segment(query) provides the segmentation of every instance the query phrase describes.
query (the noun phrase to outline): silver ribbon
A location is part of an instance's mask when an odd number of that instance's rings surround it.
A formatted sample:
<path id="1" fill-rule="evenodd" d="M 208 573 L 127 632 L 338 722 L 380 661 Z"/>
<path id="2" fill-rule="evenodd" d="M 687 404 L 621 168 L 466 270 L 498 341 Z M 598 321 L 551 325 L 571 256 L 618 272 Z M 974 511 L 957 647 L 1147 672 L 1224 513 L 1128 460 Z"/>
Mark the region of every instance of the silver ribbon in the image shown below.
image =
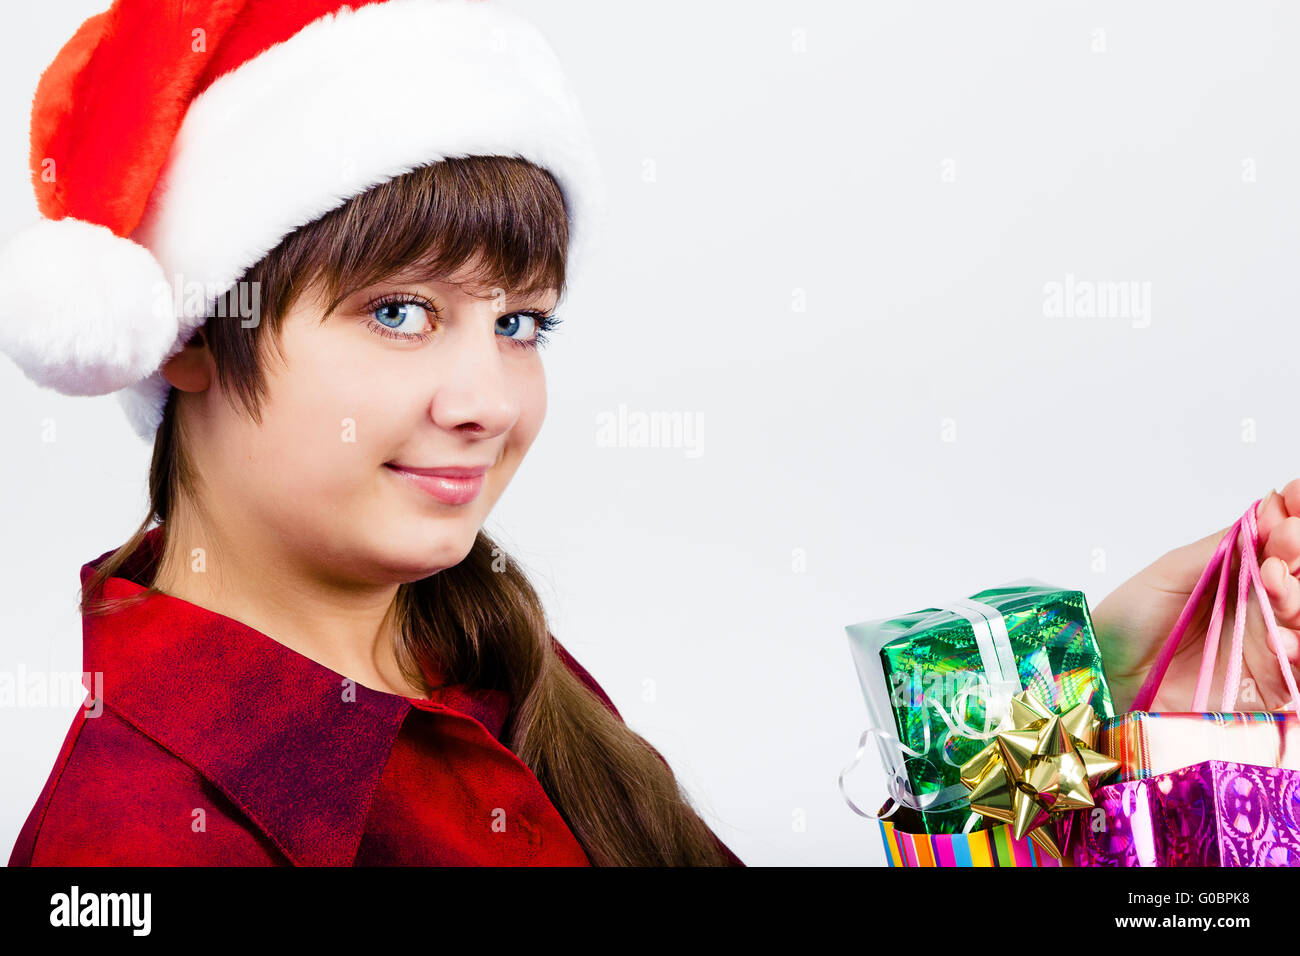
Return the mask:
<path id="1" fill-rule="evenodd" d="M 912 789 L 905 768 L 908 758 L 924 758 L 930 750 L 930 709 L 936 711 L 948 729 L 940 744 L 942 759 L 951 766 L 959 766 L 948 759 L 946 745 L 952 734 L 971 739 L 990 739 L 1010 724 L 1010 699 L 1023 688 L 1003 614 L 993 606 L 963 596 L 936 608 L 965 618 L 971 625 L 985 677 L 975 679 L 954 696 L 951 714 L 934 695 L 923 696 L 921 703 L 924 715 L 922 751 L 916 751 L 901 742 L 894 733 L 881 725 L 894 722 L 889 692 L 878 656 L 884 643 L 896 636 L 882 631 L 864 644 L 861 654 L 857 642 L 852 645 L 859 672 L 869 689 L 867 699 L 877 724 L 862 732 L 854 759 L 840 772 L 838 780 L 842 796 L 855 814 L 878 821 L 893 815 L 899 806 L 935 811 L 959 805 L 967 799 L 970 791 L 960 782 L 919 798 Z M 859 763 L 871 736 L 878 737 L 886 773 L 889 798 L 895 805 L 881 815 L 861 810 L 847 794 L 843 777 Z M 988 692 L 985 698 L 985 727 L 981 732 L 967 726 L 962 718 L 968 696 L 987 682 Z M 963 830 L 968 833 L 979 815 L 972 813 Z M 860 625 L 847 627 L 851 637 Z M 1053 681 L 1050 671 L 1044 676 L 1050 685 Z"/>
<path id="2" fill-rule="evenodd" d="M 901 805 L 917 810 L 937 811 L 959 805 L 968 798 L 969 790 L 962 784 L 954 784 L 929 794 L 919 796 L 912 790 L 911 783 L 905 771 L 907 757 L 898 762 L 886 764 L 888 802 L 894 804 L 888 811 L 878 814 L 863 810 L 848 796 L 843 779 L 863 758 L 869 737 L 876 736 L 881 740 L 882 754 L 887 752 L 886 741 L 894 741 L 894 751 L 912 758 L 924 758 L 930 748 L 930 728 L 928 714 L 923 726 L 923 742 L 921 750 L 914 750 L 901 742 L 892 732 L 878 727 L 870 727 L 863 731 L 853 760 L 839 773 L 838 784 L 843 798 L 854 812 L 866 818 L 876 820 L 886 819 L 894 814 Z M 934 705 L 942 714 L 942 706 L 930 697 L 925 703 Z"/>

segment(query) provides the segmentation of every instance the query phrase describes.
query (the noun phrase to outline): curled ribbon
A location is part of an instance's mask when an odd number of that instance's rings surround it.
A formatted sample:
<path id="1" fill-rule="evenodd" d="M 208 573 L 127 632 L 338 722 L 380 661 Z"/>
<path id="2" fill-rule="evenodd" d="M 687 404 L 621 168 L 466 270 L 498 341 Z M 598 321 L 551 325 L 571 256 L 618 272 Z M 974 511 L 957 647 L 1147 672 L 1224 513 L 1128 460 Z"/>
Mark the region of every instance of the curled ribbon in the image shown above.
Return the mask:
<path id="1" fill-rule="evenodd" d="M 920 795 L 916 794 L 906 773 L 905 766 L 909 759 L 926 759 L 931 746 L 931 729 L 927 711 L 922 727 L 923 740 L 920 751 L 907 746 L 891 731 L 875 726 L 867 728 L 861 735 L 854 758 L 839 774 L 838 783 L 842 796 L 854 812 L 866 818 L 875 820 L 886 819 L 894 814 L 900 807 L 935 812 L 966 804 L 969 790 L 961 784 L 954 784 L 931 793 Z M 903 756 L 901 760 L 890 761 L 886 768 L 887 776 L 888 803 L 895 804 L 886 812 L 878 814 L 862 810 L 849 796 L 844 785 L 844 778 L 862 759 L 869 739 L 874 736 L 893 743 L 892 749 Z M 939 702 L 932 696 L 924 699 L 923 704 L 933 707 L 946 717 Z"/>
<path id="2" fill-rule="evenodd" d="M 947 712 L 939 701 L 930 698 L 931 703 L 949 729 L 941 743 L 943 758 L 950 766 L 961 766 L 948 759 L 946 743 L 954 735 L 968 739 L 989 740 L 1013 726 L 1011 703 L 1014 695 L 992 691 L 981 677 L 974 677 L 963 689 L 954 695 L 951 714 Z M 1044 655 L 1034 654 L 1029 663 L 1035 672 L 1031 684 L 1033 689 L 1041 688 L 1049 693 L 1037 695 L 1042 699 L 1047 700 L 1050 706 L 1056 706 L 1061 695 Z M 966 709 L 966 703 L 972 691 L 977 689 L 986 689 L 985 702 L 985 728 L 981 731 L 969 727 L 962 716 Z M 990 718 L 996 718 L 996 724 L 990 727 Z"/>
<path id="3" fill-rule="evenodd" d="M 964 785 L 954 784 L 929 794 L 917 795 L 905 771 L 909 759 L 928 759 L 932 741 L 929 711 L 934 710 L 947 729 L 939 743 L 940 758 L 951 767 L 963 767 L 949 757 L 948 744 L 952 737 L 988 741 L 1013 727 L 1012 698 L 1024 689 L 1002 614 L 996 608 L 965 597 L 945 604 L 941 609 L 962 616 L 970 622 L 985 674 L 973 677 L 953 698 L 949 709 L 935 693 L 923 694 L 920 703 L 923 740 L 919 751 L 908 747 L 890 730 L 880 726 L 869 727 L 861 734 L 855 756 L 839 774 L 838 783 L 842 796 L 856 814 L 872 820 L 888 819 L 901 807 L 934 812 L 966 805 L 971 791 Z M 843 779 L 862 759 L 869 739 L 874 736 L 895 754 L 886 767 L 889 810 L 879 814 L 862 810 L 847 793 Z M 1034 654 L 1029 663 L 1033 671 L 1030 686 L 1041 689 L 1043 697 L 1056 704 L 1060 692 L 1044 654 Z M 964 719 L 970 696 L 978 690 L 984 699 L 984 729 L 971 728 Z M 979 814 L 972 812 L 962 832 L 967 832 L 979 822 Z"/>

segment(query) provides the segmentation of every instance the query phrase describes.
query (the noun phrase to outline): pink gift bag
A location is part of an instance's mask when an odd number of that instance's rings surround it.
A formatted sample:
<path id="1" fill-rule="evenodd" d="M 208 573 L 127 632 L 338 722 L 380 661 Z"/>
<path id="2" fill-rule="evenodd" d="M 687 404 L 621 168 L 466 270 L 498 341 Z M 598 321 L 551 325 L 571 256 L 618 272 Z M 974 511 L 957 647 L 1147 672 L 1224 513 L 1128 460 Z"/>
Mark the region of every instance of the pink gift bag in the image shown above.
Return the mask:
<path id="1" fill-rule="evenodd" d="M 1300 714 L 1295 712 L 1300 699 L 1292 669 L 1278 645 L 1276 620 L 1259 574 L 1257 500 L 1221 539 L 1137 695 L 1131 712 L 1103 721 L 1096 748 L 1122 763 L 1118 778 L 1107 792 L 1116 800 L 1125 784 L 1147 780 L 1174 780 L 1176 772 L 1213 761 L 1300 772 Z M 1235 712 L 1242 668 L 1246 614 L 1252 584 L 1282 674 L 1292 698 L 1290 711 L 1264 712 Z M 1218 585 L 1202 655 L 1197 684 L 1188 711 L 1152 713 L 1148 710 L 1214 573 L 1218 572 Z M 1206 712 L 1218 652 L 1233 552 L 1239 546 L 1241 557 L 1233 637 L 1219 712 Z M 1124 807 L 1136 791 L 1129 787 Z M 1164 799 L 1177 801 L 1178 793 Z"/>

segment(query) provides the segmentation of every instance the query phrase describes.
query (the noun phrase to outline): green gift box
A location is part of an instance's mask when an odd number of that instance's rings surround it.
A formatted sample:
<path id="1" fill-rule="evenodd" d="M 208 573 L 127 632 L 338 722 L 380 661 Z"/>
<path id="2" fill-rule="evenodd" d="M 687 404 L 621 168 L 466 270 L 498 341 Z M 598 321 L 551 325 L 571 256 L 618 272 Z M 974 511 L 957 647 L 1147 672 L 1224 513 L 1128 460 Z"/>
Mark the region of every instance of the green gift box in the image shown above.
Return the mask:
<path id="1" fill-rule="evenodd" d="M 1088 702 L 1100 720 L 1115 716 L 1084 593 L 1057 588 L 1032 579 L 1022 579 L 948 603 L 892 618 L 869 621 L 845 627 L 860 681 L 874 727 L 898 738 L 878 737 L 888 774 L 906 782 L 926 811 L 920 815 L 927 833 L 960 833 L 971 815 L 966 788 L 960 781 L 960 766 L 987 746 L 1016 692 L 1031 689 L 1058 714 L 1081 702 Z M 979 816 L 976 829 L 991 822 Z"/>

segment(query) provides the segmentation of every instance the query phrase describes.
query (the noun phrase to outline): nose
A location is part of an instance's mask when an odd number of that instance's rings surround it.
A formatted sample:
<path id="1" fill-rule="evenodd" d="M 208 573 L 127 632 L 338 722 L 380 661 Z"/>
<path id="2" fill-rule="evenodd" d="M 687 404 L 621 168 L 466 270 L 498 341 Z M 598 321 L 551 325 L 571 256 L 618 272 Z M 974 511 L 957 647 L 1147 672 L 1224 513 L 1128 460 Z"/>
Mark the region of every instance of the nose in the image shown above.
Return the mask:
<path id="1" fill-rule="evenodd" d="M 441 428 L 468 433 L 481 438 L 489 438 L 507 432 L 519 418 L 521 407 L 518 383 L 513 381 L 504 349 L 501 336 L 496 334 L 495 327 L 500 314 L 491 302 L 476 302 L 461 307 L 446 325 L 441 347 L 436 349 L 439 360 L 434 371 L 434 386 L 430 404 L 430 416 Z"/>

